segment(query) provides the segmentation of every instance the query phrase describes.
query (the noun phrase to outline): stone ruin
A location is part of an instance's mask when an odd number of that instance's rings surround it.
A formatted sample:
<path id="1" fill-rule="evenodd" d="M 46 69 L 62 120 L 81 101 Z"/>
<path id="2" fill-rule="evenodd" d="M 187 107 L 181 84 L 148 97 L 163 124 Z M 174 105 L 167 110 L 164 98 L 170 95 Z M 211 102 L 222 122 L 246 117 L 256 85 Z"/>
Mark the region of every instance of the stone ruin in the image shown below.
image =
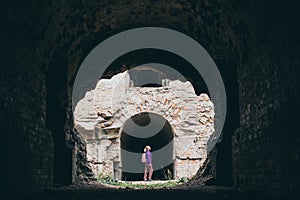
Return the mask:
<path id="1" fill-rule="evenodd" d="M 174 179 L 179 179 L 183 177 L 191 178 L 203 164 L 207 157 L 207 144 L 210 137 L 214 131 L 214 106 L 207 94 L 201 94 L 197 96 L 192 85 L 189 81 L 184 82 L 177 80 L 173 80 L 163 79 L 161 87 L 134 87 L 128 71 L 116 75 L 109 79 L 101 79 L 94 90 L 88 91 L 83 99 L 79 101 L 74 111 L 75 125 L 76 130 L 84 137 L 87 145 L 87 158 L 91 166 L 96 178 L 100 175 L 110 175 L 117 179 L 121 179 L 114 169 L 115 163 L 121 163 L 121 129 L 127 119 L 137 114 L 146 112 L 158 114 L 166 119 L 172 127 L 173 137 Z"/>

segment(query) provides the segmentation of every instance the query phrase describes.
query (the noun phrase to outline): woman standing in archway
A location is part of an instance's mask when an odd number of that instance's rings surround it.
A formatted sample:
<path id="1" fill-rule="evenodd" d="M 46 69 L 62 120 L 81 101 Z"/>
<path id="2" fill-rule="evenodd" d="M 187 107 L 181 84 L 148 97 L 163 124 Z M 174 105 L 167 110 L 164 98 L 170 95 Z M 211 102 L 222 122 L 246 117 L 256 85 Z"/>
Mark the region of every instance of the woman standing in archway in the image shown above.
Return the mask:
<path id="1" fill-rule="evenodd" d="M 151 151 L 151 148 L 148 144 L 144 149 L 144 151 L 146 155 L 145 169 L 144 174 L 144 181 L 152 181 L 153 168 L 152 165 L 152 155 L 150 151 Z M 148 175 L 148 180 L 147 177 L 147 173 Z"/>

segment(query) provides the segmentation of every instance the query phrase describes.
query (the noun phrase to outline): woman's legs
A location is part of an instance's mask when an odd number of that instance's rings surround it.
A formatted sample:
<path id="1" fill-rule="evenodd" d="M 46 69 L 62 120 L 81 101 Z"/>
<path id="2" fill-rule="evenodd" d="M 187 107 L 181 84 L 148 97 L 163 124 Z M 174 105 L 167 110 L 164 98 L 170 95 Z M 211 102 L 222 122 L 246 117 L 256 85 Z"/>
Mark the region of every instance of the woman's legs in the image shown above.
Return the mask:
<path id="1" fill-rule="evenodd" d="M 148 180 L 152 180 L 153 169 L 152 164 L 148 164 L 149 168 L 149 173 Z"/>
<path id="2" fill-rule="evenodd" d="M 147 167 L 147 163 L 145 163 L 144 176 L 144 180 L 147 180 L 147 174 L 148 170 Z"/>
<path id="3" fill-rule="evenodd" d="M 147 180 L 147 174 L 148 176 L 148 180 L 151 180 L 152 179 L 153 169 L 152 164 L 149 164 L 145 163 L 144 178 L 144 180 Z"/>

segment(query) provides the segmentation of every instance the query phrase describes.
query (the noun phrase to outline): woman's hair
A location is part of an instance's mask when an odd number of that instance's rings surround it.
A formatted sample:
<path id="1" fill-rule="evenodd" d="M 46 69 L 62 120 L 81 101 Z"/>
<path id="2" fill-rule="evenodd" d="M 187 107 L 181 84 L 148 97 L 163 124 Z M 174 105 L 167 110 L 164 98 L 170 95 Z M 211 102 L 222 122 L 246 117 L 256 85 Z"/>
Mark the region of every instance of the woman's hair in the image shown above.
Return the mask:
<path id="1" fill-rule="evenodd" d="M 151 150 L 151 148 L 148 144 L 144 149 L 144 152 L 148 151 L 146 150 Z"/>

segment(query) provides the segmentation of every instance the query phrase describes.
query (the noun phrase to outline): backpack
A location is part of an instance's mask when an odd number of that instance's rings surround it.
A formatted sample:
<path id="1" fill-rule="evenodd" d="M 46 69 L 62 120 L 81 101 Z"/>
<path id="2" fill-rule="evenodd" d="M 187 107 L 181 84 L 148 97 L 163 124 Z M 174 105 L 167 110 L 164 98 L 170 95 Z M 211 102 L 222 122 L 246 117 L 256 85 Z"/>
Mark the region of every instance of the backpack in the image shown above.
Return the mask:
<path id="1" fill-rule="evenodd" d="M 145 163 L 146 161 L 146 153 L 142 153 L 141 160 L 142 163 Z"/>

